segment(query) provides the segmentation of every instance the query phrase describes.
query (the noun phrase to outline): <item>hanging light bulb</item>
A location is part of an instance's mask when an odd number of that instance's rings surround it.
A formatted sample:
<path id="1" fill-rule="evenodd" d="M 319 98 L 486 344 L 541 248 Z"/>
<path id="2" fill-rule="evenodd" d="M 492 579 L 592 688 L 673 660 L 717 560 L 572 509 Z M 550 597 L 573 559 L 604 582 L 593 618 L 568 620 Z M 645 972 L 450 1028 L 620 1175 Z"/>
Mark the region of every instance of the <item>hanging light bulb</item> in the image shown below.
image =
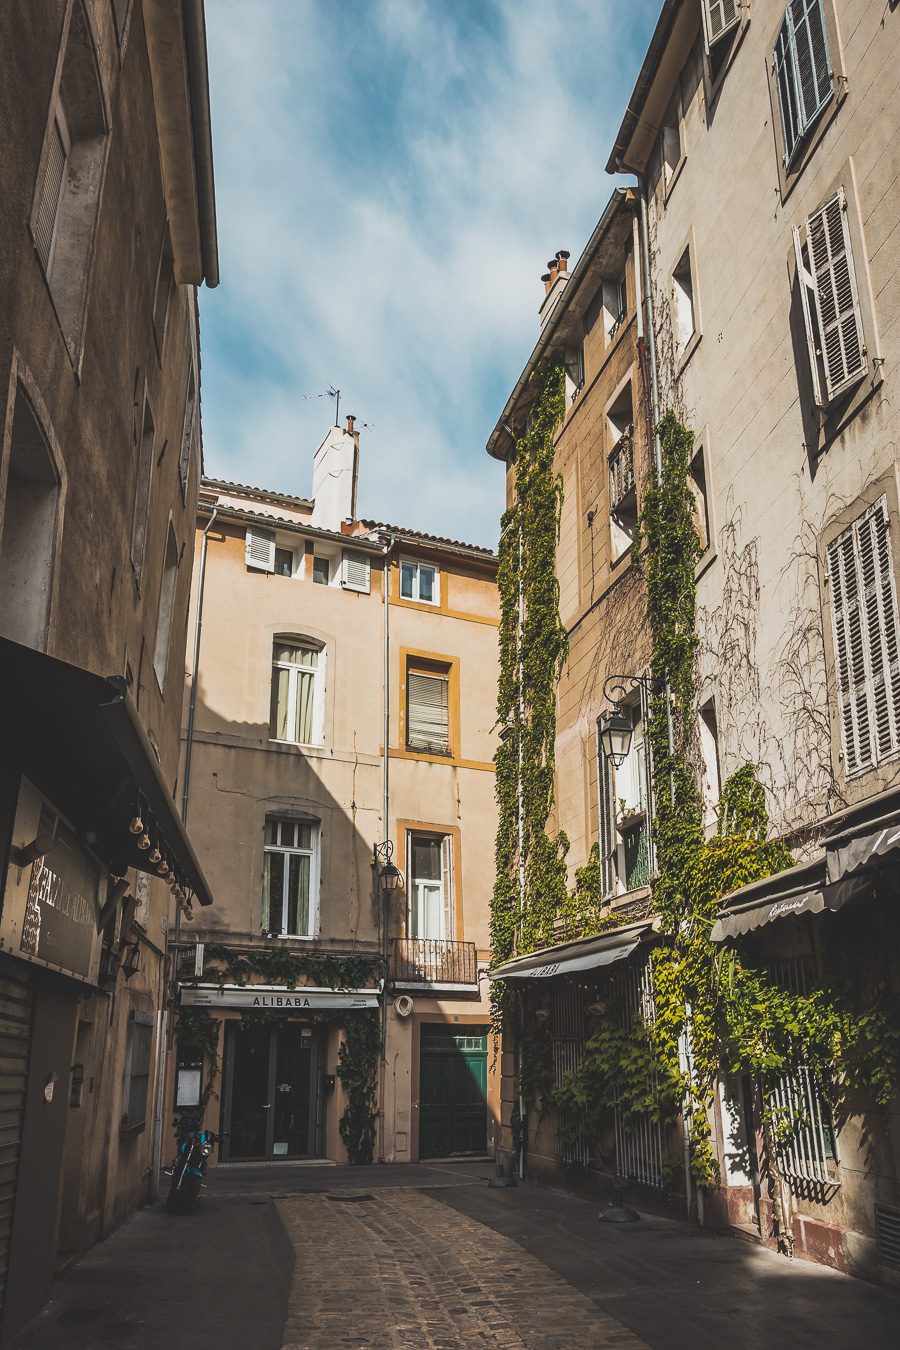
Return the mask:
<path id="1" fill-rule="evenodd" d="M 151 847 L 151 838 L 145 833 L 137 840 L 137 846 L 140 850 L 145 851 Z"/>
<path id="2" fill-rule="evenodd" d="M 170 870 L 166 861 L 161 861 L 157 869 L 158 875 L 165 879 L 168 875 Z"/>
<path id="3" fill-rule="evenodd" d="M 148 855 L 148 862 L 155 865 L 161 861 L 161 854 L 158 848 L 155 845 Z"/>
<path id="4" fill-rule="evenodd" d="M 137 835 L 141 834 L 144 828 L 142 820 L 139 816 L 135 816 L 131 821 L 129 825 L 129 830 L 133 835 Z"/>
<path id="5" fill-rule="evenodd" d="M 186 921 L 191 922 L 193 921 L 194 917 L 191 905 L 188 903 L 184 909 L 184 916 Z"/>

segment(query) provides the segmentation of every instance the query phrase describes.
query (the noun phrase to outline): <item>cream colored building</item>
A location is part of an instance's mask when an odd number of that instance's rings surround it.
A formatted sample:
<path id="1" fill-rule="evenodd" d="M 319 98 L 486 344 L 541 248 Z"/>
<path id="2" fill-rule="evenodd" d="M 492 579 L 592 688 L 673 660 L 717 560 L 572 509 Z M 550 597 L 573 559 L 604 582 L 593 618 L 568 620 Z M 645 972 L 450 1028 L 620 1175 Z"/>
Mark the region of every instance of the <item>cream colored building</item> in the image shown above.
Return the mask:
<path id="1" fill-rule="evenodd" d="M 371 1155 L 385 1161 L 486 1152 L 493 1146 L 498 1094 L 491 1066 L 485 978 L 495 825 L 493 765 L 497 662 L 496 563 L 489 550 L 357 518 L 358 435 L 349 417 L 346 428 L 332 428 L 315 454 L 311 500 L 210 480 L 202 482 L 191 624 L 197 645 L 185 701 L 184 808 L 217 904 L 181 934 L 181 1003 L 214 1020 L 218 1050 L 197 1072 L 195 1055 L 175 1052 L 169 1091 L 189 1108 L 199 1080 L 213 1088 L 204 1119 L 222 1138 L 220 1161 L 321 1156 L 346 1161 L 339 1125 L 348 1105 L 338 1057 L 362 1018 L 387 1010 L 376 1073 L 377 1126 Z M 389 840 L 402 885 L 386 899 L 378 882 Z M 238 960 L 250 961 L 245 987 L 235 969 Z"/>
<path id="2" fill-rule="evenodd" d="M 665 0 L 607 168 L 637 175 L 645 193 L 662 411 L 673 407 L 694 433 L 702 464 L 709 546 L 698 569 L 700 731 L 712 806 L 719 778 L 752 761 L 766 788 L 773 825 L 803 863 L 798 870 L 732 898 L 748 906 L 736 931 L 788 981 L 803 981 L 816 967 L 836 916 L 797 914 L 823 895 L 826 911 L 841 899 L 822 887 L 849 876 L 867 892 L 856 922 L 876 929 L 880 905 L 896 898 L 896 863 L 888 856 L 875 871 L 877 825 L 893 825 L 900 802 L 900 669 L 897 656 L 898 446 L 900 422 L 895 384 L 900 356 L 900 168 L 896 111 L 900 73 L 900 10 L 861 0 Z M 900 1218 L 898 1123 L 888 1134 L 872 1104 L 860 1099 L 846 1120 L 834 1123 L 818 1097 L 801 1105 L 798 1085 L 776 1086 L 798 1128 L 796 1147 L 779 1159 L 795 1252 L 855 1270 L 883 1269 L 885 1243 Z M 764 1173 L 761 1186 L 748 1085 L 722 1080 L 714 1123 L 725 1183 L 721 1217 L 771 1236 L 771 1197 Z M 856 862 L 846 861 L 845 843 L 856 840 Z"/>

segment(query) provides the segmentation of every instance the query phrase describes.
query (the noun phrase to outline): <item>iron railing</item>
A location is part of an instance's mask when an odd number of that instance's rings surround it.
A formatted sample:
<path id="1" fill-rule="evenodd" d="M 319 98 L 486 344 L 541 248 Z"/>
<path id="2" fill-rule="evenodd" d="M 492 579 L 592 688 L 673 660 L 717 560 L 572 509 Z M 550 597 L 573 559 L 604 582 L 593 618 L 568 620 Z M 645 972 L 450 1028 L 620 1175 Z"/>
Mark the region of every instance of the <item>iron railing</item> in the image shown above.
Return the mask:
<path id="1" fill-rule="evenodd" d="M 475 943 L 419 938 L 397 938 L 391 940 L 391 975 L 395 985 L 412 986 L 466 986 L 476 990 L 478 985 L 477 949 Z"/>
<path id="2" fill-rule="evenodd" d="M 629 427 L 618 440 L 608 460 L 609 476 L 610 510 L 615 511 L 635 487 L 633 428 Z"/>

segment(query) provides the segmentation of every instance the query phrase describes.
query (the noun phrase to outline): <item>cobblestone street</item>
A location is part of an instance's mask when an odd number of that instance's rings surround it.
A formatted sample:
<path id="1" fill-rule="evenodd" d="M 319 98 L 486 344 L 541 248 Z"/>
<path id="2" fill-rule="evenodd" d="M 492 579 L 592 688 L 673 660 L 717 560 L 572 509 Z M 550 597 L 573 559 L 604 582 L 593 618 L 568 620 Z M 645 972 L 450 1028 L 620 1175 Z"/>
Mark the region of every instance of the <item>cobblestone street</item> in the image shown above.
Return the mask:
<path id="1" fill-rule="evenodd" d="M 146 1208 L 56 1283 L 51 1302 L 15 1344 L 15 1350 L 414 1350 L 460 1350 L 482 1346 L 514 1350 L 722 1350 L 766 1350 L 788 1336 L 793 1350 L 895 1350 L 900 1319 L 900 1296 L 801 1260 L 791 1262 L 744 1242 L 699 1231 L 690 1224 L 644 1215 L 640 1223 L 622 1226 L 597 1223 L 598 1206 L 557 1191 L 528 1186 L 499 1191 L 488 1187 L 489 1164 L 351 1167 L 217 1168 L 196 1214 L 173 1218 L 159 1205 Z"/>

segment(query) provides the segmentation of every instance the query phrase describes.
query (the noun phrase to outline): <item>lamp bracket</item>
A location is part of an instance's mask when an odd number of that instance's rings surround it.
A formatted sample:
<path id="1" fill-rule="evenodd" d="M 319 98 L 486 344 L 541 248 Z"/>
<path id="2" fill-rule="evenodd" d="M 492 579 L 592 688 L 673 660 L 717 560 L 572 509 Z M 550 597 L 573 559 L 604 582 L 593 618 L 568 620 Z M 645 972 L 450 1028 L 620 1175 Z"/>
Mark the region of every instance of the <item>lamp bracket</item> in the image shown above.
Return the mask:
<path id="1" fill-rule="evenodd" d="M 603 689 L 604 698 L 610 703 L 616 706 L 620 706 L 635 689 L 640 689 L 649 697 L 649 679 L 644 676 L 621 674 L 610 674 L 604 682 Z"/>

